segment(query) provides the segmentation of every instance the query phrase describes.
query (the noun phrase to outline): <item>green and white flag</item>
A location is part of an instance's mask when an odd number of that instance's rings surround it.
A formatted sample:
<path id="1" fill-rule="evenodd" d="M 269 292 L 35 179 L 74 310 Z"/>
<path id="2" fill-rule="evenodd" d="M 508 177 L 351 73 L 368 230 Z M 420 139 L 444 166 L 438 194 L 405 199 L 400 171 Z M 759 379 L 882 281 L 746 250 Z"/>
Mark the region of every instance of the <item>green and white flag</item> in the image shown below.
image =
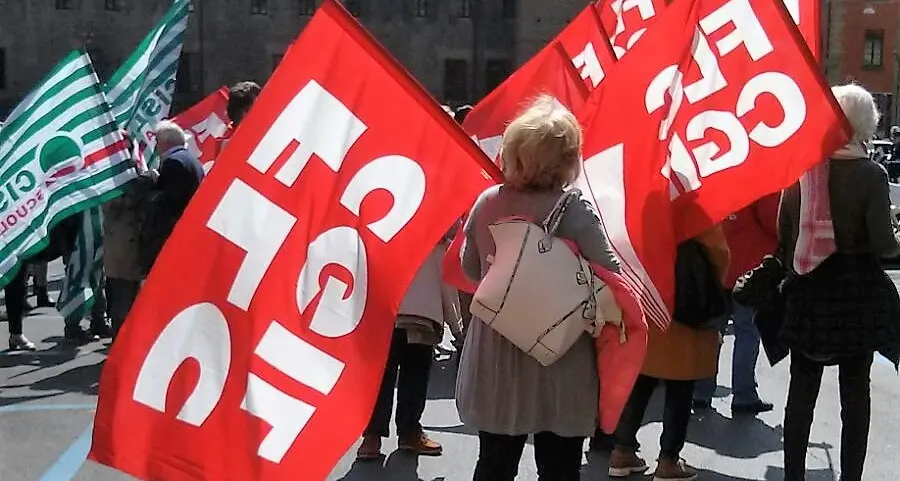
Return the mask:
<path id="1" fill-rule="evenodd" d="M 148 165 L 155 165 L 153 151 L 155 144 L 151 130 L 155 125 L 169 115 L 176 83 L 176 76 L 183 45 L 183 37 L 187 26 L 190 2 L 186 0 L 176 0 L 159 23 L 147 36 L 106 84 L 107 96 L 119 126 L 129 132 L 131 138 L 141 143 L 143 156 Z"/>
<path id="2" fill-rule="evenodd" d="M 96 299 L 95 294 L 102 288 L 101 283 L 103 272 L 103 229 L 102 206 L 95 206 L 79 214 L 81 218 L 80 229 L 76 241 L 75 249 L 70 258 L 66 268 L 65 276 L 56 306 L 60 314 L 64 318 L 66 326 L 73 326 L 80 322 L 86 315 L 92 307 Z"/>
<path id="3" fill-rule="evenodd" d="M 168 116 L 172 102 L 178 65 L 183 45 L 183 35 L 187 27 L 189 0 L 176 0 L 159 23 L 147 36 L 106 84 L 107 96 L 119 127 L 127 131 L 132 139 L 137 141 L 143 157 L 149 165 L 154 165 L 154 141 L 151 131 L 155 124 Z M 94 293 L 98 291 L 102 277 L 102 213 L 100 207 L 84 212 L 74 251 L 66 268 L 66 276 L 57 306 L 68 327 L 77 323 L 87 314 L 94 301 Z"/>
<path id="4" fill-rule="evenodd" d="M 5 286 L 15 274 L 22 261 L 42 250 L 48 242 L 48 231 L 62 219 L 103 203 L 120 194 L 123 185 L 135 178 L 127 143 L 118 128 L 88 54 L 80 49 L 71 53 L 20 103 L 6 120 L 0 135 L 0 286 Z"/>

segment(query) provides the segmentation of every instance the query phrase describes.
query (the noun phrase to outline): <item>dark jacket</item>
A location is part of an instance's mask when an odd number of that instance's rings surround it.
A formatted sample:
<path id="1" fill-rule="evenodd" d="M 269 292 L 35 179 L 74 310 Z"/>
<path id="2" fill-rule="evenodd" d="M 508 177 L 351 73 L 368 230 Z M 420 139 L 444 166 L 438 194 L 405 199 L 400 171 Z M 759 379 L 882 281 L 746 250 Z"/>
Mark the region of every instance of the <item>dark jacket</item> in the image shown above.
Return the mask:
<path id="1" fill-rule="evenodd" d="M 790 275 L 784 286 L 784 313 L 780 339 L 785 345 L 814 359 L 823 361 L 878 351 L 897 364 L 900 360 L 897 354 L 900 343 L 900 300 L 896 287 L 884 271 L 879 258 L 895 256 L 900 249 L 891 224 L 888 182 L 884 171 L 871 160 L 829 160 L 829 197 L 837 251 L 807 275 Z M 784 192 L 779 219 L 779 229 L 786 266 L 791 267 L 799 230 L 800 201 L 799 186 L 795 184 Z"/>
<path id="2" fill-rule="evenodd" d="M 166 152 L 160 164 L 159 176 L 150 193 L 148 204 L 145 210 L 146 217 L 141 224 L 141 243 L 142 265 L 144 272 L 148 273 L 162 248 L 192 198 L 204 176 L 202 166 L 196 156 L 184 147 Z"/>

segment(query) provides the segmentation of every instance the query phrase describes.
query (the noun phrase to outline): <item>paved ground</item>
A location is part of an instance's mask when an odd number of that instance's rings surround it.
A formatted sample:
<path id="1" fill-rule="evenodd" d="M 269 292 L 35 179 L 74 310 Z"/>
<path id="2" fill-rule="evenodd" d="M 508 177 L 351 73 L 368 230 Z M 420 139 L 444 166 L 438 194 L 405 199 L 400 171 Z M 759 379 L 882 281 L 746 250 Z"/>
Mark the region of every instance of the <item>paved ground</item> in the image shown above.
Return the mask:
<path id="1" fill-rule="evenodd" d="M 0 354 L 0 481 L 117 481 L 130 479 L 101 466 L 85 462 L 100 366 L 106 350 L 101 342 L 78 349 L 60 347 L 61 318 L 51 309 L 37 310 L 26 322 L 26 332 L 41 348 L 36 354 Z M 774 369 L 762 364 L 759 369 L 762 395 L 777 406 L 775 411 L 753 419 L 731 420 L 729 391 L 731 338 L 727 337 L 714 411 L 693 420 L 684 456 L 695 465 L 704 469 L 703 480 L 781 480 L 781 422 L 788 377 L 787 361 Z M 354 463 L 350 454 L 338 465 L 329 480 L 353 481 L 469 481 L 477 451 L 477 441 L 472 432 L 461 425 L 454 407 L 452 362 L 446 359 L 436 365 L 424 423 L 428 431 L 445 446 L 445 457 L 415 459 L 393 452 L 394 439 L 384 447 L 389 455 L 384 463 Z M 866 481 L 898 480 L 894 460 L 899 446 L 900 383 L 891 366 L 879 361 L 873 369 L 873 421 Z M 839 399 L 835 371 L 827 373 L 811 438 L 808 481 L 834 481 L 838 476 L 840 453 Z M 605 480 L 605 458 L 590 454 L 585 456 L 584 480 Z M 661 428 L 658 415 L 640 432 L 641 443 L 648 447 L 645 453 L 651 459 L 657 454 L 653 446 Z M 519 480 L 537 480 L 529 446 L 521 470 Z M 51 267 L 51 280 L 61 278 L 61 266 Z"/>

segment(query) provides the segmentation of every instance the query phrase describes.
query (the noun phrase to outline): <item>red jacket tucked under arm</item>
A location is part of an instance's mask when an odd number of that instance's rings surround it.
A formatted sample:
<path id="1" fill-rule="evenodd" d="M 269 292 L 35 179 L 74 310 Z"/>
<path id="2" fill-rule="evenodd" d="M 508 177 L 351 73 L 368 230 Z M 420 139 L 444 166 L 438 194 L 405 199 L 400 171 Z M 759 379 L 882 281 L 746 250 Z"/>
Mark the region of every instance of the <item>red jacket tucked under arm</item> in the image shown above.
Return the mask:
<path id="1" fill-rule="evenodd" d="M 780 197 L 780 192 L 762 198 L 753 204 L 732 215 L 723 222 L 725 232 L 729 248 L 731 252 L 731 263 L 726 279 L 728 287 L 733 287 L 738 277 L 757 266 L 765 255 L 774 253 L 778 246 L 777 220 Z"/>

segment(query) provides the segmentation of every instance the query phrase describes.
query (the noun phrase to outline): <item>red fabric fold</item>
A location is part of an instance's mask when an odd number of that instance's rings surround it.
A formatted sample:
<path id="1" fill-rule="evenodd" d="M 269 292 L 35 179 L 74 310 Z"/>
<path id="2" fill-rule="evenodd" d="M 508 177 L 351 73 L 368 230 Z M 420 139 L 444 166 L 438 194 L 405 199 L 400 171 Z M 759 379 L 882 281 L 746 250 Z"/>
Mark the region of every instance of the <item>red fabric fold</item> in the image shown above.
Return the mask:
<path id="1" fill-rule="evenodd" d="M 623 320 L 627 340 L 620 344 L 620 332 L 617 326 L 605 325 L 596 341 L 598 374 L 600 382 L 599 403 L 599 427 L 606 433 L 612 433 L 616 427 L 642 367 L 647 348 L 648 325 L 637 294 L 625 281 L 622 275 L 611 272 L 596 263 L 591 263 L 593 271 L 612 291 L 617 302 L 623 313 Z"/>

